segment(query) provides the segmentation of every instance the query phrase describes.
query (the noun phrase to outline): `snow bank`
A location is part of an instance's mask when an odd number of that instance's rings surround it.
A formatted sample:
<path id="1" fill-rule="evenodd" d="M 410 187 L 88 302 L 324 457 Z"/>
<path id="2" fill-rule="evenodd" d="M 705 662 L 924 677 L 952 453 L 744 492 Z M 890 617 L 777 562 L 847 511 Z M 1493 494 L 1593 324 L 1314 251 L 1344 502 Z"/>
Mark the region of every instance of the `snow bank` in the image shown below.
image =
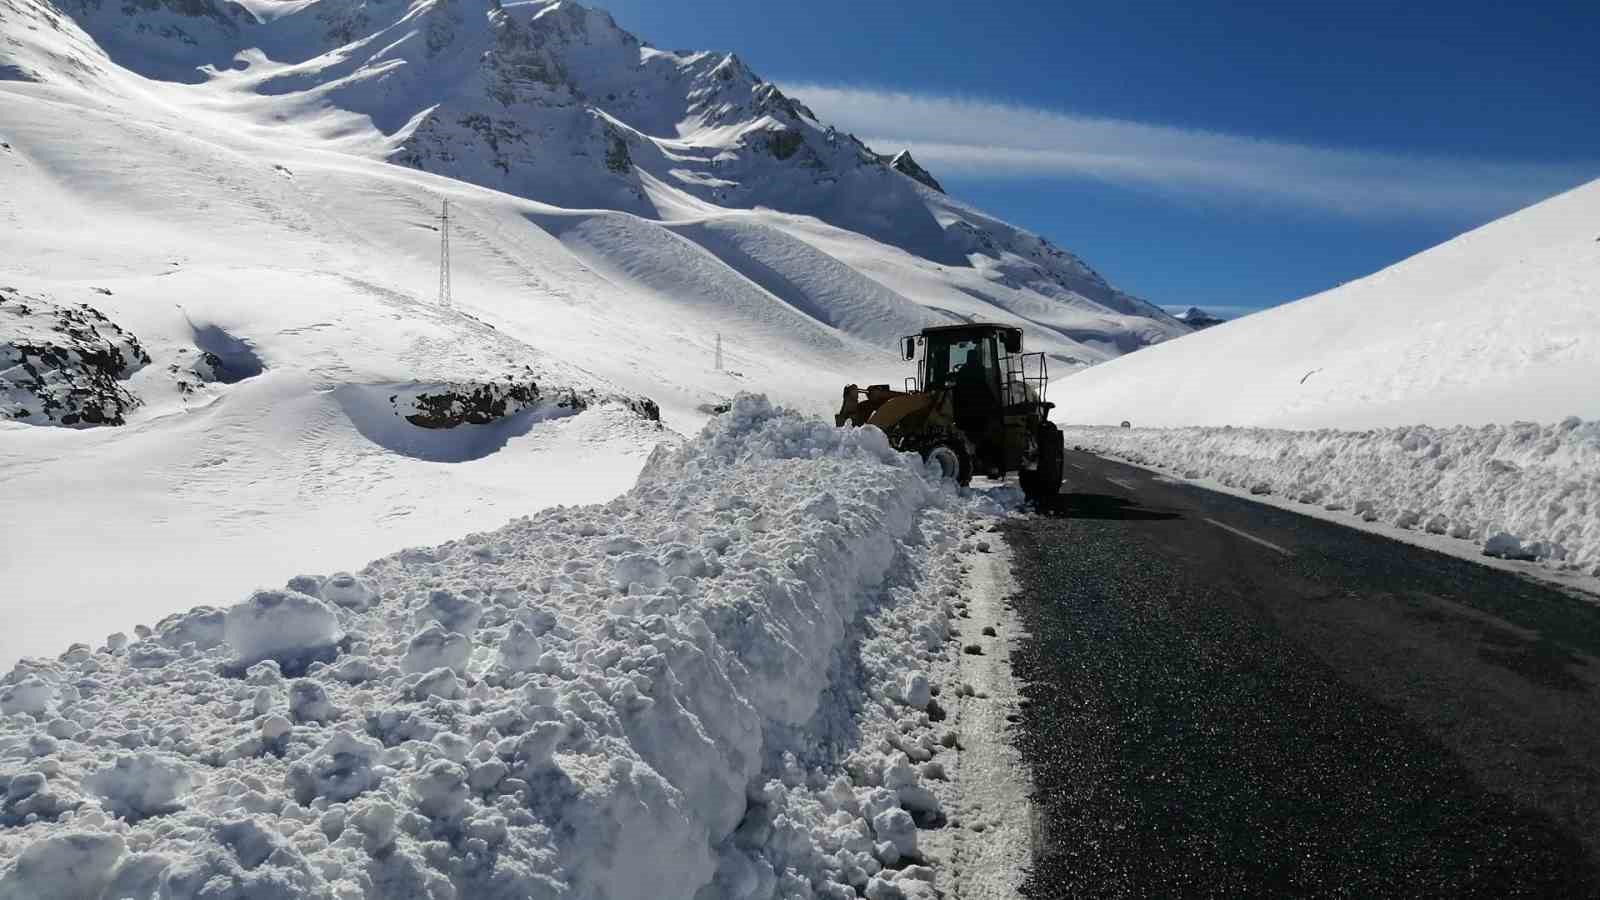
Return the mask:
<path id="1" fill-rule="evenodd" d="M 1434 428 L 1421 426 L 1363 431 L 1295 431 L 1246 428 L 1180 428 L 1171 429 L 1065 428 L 1067 443 L 1141 464 L 1171 470 L 1188 478 L 1209 478 L 1259 494 L 1275 494 L 1376 522 L 1479 542 L 1487 555 L 1544 561 L 1559 567 L 1600 575 L 1600 422 L 1570 418 L 1553 427 L 1522 423 L 1505 426 Z"/>
<path id="2" fill-rule="evenodd" d="M 55 660 L 25 660 L 4 679 L 0 750 L 0 897 L 612 898 L 934 896 L 918 829 L 943 823 L 941 710 L 929 674 L 954 657 L 948 634 L 964 528 L 985 502 L 938 485 L 915 457 L 894 452 L 877 429 L 838 429 L 743 395 L 697 439 L 674 451 L 658 449 L 632 491 L 605 506 L 559 507 L 438 547 L 406 550 L 351 573 L 293 578 L 287 590 L 258 592 L 232 608 L 172 617 L 131 644 L 118 634 L 97 650 L 78 644 Z"/>

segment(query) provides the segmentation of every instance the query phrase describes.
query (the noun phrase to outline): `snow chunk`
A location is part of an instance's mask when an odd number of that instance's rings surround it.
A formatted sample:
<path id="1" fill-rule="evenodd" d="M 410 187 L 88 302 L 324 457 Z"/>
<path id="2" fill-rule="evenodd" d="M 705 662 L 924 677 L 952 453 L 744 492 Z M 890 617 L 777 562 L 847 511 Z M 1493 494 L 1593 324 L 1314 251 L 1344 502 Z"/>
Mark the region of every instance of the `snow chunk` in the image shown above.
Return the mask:
<path id="1" fill-rule="evenodd" d="M 426 673 L 444 667 L 460 672 L 464 672 L 472 651 L 471 640 L 463 634 L 447 630 L 437 622 L 431 622 L 410 639 L 401 667 L 404 673 Z"/>
<path id="2" fill-rule="evenodd" d="M 915 822 L 908 812 L 898 807 L 894 807 L 877 814 L 871 820 L 873 831 L 879 841 L 889 846 L 879 850 L 880 858 L 887 856 L 892 857 L 884 860 L 889 865 L 903 858 L 917 858 L 917 834 Z M 893 853 L 888 853 L 888 848 L 892 848 Z"/>
<path id="3" fill-rule="evenodd" d="M 458 818 L 465 809 L 470 793 L 467 783 L 467 773 L 459 764 L 446 760 L 437 760 L 429 765 L 409 783 L 409 791 L 420 812 L 431 818 Z"/>
<path id="4" fill-rule="evenodd" d="M 98 898 L 111 880 L 114 869 L 126 851 L 126 841 L 117 833 L 75 831 L 47 837 L 26 846 L 18 857 L 16 867 L 0 885 L 0 898 L 7 900 L 31 900 L 47 898 Z"/>
<path id="5" fill-rule="evenodd" d="M 1483 549 L 1484 555 L 1514 560 L 1534 560 L 1538 558 L 1537 547 L 1527 547 L 1518 536 L 1505 532 L 1498 532 L 1490 537 L 1484 542 Z"/>
<path id="6" fill-rule="evenodd" d="M 226 611 L 207 606 L 199 606 L 188 612 L 168 616 L 156 625 L 155 633 L 161 644 L 173 649 L 181 648 L 184 644 L 193 643 L 197 650 L 205 651 L 225 641 Z"/>
<path id="7" fill-rule="evenodd" d="M 925 709 L 928 705 L 932 698 L 930 684 L 926 673 L 919 670 L 913 670 L 904 674 L 901 685 L 901 696 L 909 706 L 918 709 Z"/>
<path id="8" fill-rule="evenodd" d="M 469 636 L 475 631 L 482 616 L 482 606 L 476 602 L 459 597 L 447 590 L 435 590 L 429 591 L 429 596 L 416 612 L 415 623 L 420 628 L 431 622 L 437 622 L 447 631 Z"/>
<path id="9" fill-rule="evenodd" d="M 633 594 L 632 585 L 638 585 L 646 591 L 658 588 L 665 582 L 665 575 L 660 564 L 653 557 L 640 553 L 630 553 L 619 558 L 612 563 L 612 581 L 617 588 Z"/>
<path id="10" fill-rule="evenodd" d="M 113 765 L 97 770 L 84 780 L 84 789 L 99 796 L 110 812 L 131 822 L 174 812 L 182 807 L 181 799 L 197 785 L 198 779 L 190 767 L 177 759 L 145 753 L 137 755 L 125 754 L 117 758 Z"/>
<path id="11" fill-rule="evenodd" d="M 317 682 L 306 679 L 297 679 L 290 684 L 289 704 L 290 716 L 295 722 L 324 722 L 335 717 L 336 713 L 325 689 Z"/>
<path id="12" fill-rule="evenodd" d="M 331 608 L 320 599 L 292 590 L 262 590 L 256 592 L 247 600 L 230 608 L 226 615 L 225 636 L 242 666 L 249 666 L 265 660 L 273 660 L 283 668 L 298 668 L 315 659 L 333 657 L 340 635 L 337 620 Z"/>
<path id="13" fill-rule="evenodd" d="M 463 693 L 455 671 L 448 667 L 440 667 L 424 674 L 411 689 L 410 695 L 419 699 L 434 697 L 446 699 L 459 699 Z"/>
<path id="14" fill-rule="evenodd" d="M 23 714 L 41 716 L 45 714 L 54 698 L 55 694 L 55 686 L 35 674 L 31 674 L 24 677 L 17 683 L 0 688 L 0 715 L 16 715 Z"/>
<path id="15" fill-rule="evenodd" d="M 539 639 L 521 621 L 513 621 L 508 628 L 506 636 L 498 646 L 497 657 L 499 664 L 514 672 L 523 672 L 533 670 L 544 651 Z"/>
<path id="16" fill-rule="evenodd" d="M 360 578 L 348 572 L 336 572 L 320 588 L 320 594 L 323 599 L 340 606 L 358 610 L 365 610 L 374 600 L 373 593 L 370 586 Z"/>
<path id="17" fill-rule="evenodd" d="M 384 749 L 377 742 L 346 732 L 336 732 L 321 748 L 289 767 L 286 777 L 286 784 L 299 804 L 307 806 L 320 797 L 336 803 L 348 801 L 376 787 L 381 780 L 374 768 Z"/>

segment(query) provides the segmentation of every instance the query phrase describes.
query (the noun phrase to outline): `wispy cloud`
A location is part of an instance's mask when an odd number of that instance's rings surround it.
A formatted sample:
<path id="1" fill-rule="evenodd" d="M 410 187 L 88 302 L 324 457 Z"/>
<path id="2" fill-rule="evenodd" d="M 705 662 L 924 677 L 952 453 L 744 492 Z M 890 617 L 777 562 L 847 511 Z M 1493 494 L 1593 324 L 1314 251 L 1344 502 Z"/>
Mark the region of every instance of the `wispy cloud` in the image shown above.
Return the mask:
<path id="1" fill-rule="evenodd" d="M 1503 214 L 1600 176 L 1600 159 L 1587 164 L 1511 162 L 1382 153 L 1260 139 L 1239 135 L 1076 115 L 985 100 L 813 84 L 784 84 L 784 90 L 808 104 L 822 120 L 854 133 L 882 153 L 905 146 L 938 176 L 1084 178 L 1231 201 L 1248 200 L 1287 204 L 1353 216 L 1485 219 Z"/>

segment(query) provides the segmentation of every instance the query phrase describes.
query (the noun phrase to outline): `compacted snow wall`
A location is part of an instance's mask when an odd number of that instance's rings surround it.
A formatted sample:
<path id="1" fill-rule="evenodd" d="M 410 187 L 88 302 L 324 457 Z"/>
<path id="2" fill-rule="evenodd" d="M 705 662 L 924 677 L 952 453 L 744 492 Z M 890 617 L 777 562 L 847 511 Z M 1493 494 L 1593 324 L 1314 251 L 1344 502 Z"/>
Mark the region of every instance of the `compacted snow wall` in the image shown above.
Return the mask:
<path id="1" fill-rule="evenodd" d="M 80 643 L 55 660 L 24 660 L 0 685 L 0 897 L 670 898 L 808 896 L 931 897 L 931 875 L 917 846 L 917 827 L 941 820 L 940 801 L 924 778 L 943 778 L 928 672 L 945 656 L 966 516 L 983 502 L 938 485 L 915 457 L 894 452 L 877 429 L 838 429 L 745 395 L 691 443 L 653 456 L 633 491 L 606 505 L 546 510 L 490 533 L 378 560 L 356 575 L 303 576 L 225 609 L 201 607 L 95 649 Z"/>
<path id="2" fill-rule="evenodd" d="M 1539 560 L 1600 576 L 1600 422 L 1571 418 L 1549 427 L 1524 422 L 1507 426 L 1436 428 L 1422 426 L 1361 431 L 1296 431 L 1250 428 L 1180 428 L 1166 429 L 1066 428 L 1066 443 L 1141 464 L 1169 470 L 1186 478 L 1211 478 L 1228 486 L 1349 512 L 1364 519 L 1480 543 L 1486 555 Z"/>

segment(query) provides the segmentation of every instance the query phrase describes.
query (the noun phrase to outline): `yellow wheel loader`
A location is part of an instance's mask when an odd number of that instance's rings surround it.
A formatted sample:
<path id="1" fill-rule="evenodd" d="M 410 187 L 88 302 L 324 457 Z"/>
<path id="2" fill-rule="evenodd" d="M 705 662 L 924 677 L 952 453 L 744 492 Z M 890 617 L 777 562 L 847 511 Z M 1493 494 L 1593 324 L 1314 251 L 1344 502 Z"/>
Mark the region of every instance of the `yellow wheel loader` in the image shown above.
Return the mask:
<path id="1" fill-rule="evenodd" d="M 1061 486 L 1064 450 L 1062 433 L 1048 419 L 1046 359 L 1042 353 L 1023 353 L 1020 327 L 974 323 L 927 328 L 900 341 L 903 359 L 917 363 L 917 373 L 899 391 L 885 385 L 846 386 L 836 424 L 873 425 L 883 430 L 897 450 L 916 452 L 939 467 L 945 476 L 965 486 L 976 473 L 998 478 L 1014 470 L 1026 495 L 1035 501 L 1055 495 Z"/>

